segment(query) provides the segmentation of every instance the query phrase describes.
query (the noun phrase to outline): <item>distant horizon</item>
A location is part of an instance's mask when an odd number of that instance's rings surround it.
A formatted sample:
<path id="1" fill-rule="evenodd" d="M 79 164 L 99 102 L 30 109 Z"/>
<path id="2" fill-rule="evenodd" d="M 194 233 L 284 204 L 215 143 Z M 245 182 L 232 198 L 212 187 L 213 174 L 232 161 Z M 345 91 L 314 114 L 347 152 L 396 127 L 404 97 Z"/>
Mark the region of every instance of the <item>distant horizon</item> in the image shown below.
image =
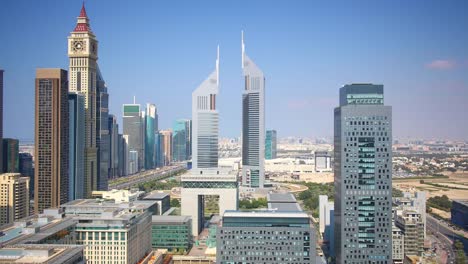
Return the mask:
<path id="1" fill-rule="evenodd" d="M 215 67 L 216 47 L 220 44 L 220 92 L 218 104 L 220 112 L 220 137 L 237 138 L 241 130 L 241 114 L 242 82 L 240 48 L 240 32 L 244 29 L 246 50 L 266 75 L 266 129 L 277 129 L 280 139 L 289 135 L 306 138 L 333 138 L 333 110 L 338 104 L 338 94 L 340 86 L 350 83 L 368 83 L 383 84 L 385 104 L 393 107 L 393 139 L 403 138 L 463 141 L 468 140 L 468 122 L 465 115 L 468 111 L 468 37 L 466 33 L 468 1 L 452 1 L 448 4 L 437 1 L 397 1 L 378 3 L 371 1 L 336 3 L 308 1 L 282 2 L 257 1 L 253 3 L 242 0 L 237 2 L 219 3 L 215 1 L 197 2 L 182 3 L 144 1 L 135 3 L 123 2 L 86 1 L 86 8 L 93 31 L 99 42 L 99 66 L 107 83 L 110 100 L 110 113 L 116 115 L 122 132 L 122 104 L 133 102 L 134 95 L 138 104 L 155 103 L 158 109 L 160 128 L 171 128 L 175 119 L 191 117 L 191 93 Z M 10 1 L 6 0 L 0 11 L 3 41 L 0 50 L 0 68 L 4 69 L 4 138 L 34 139 L 34 87 L 35 69 L 39 67 L 68 69 L 67 38 L 74 27 L 82 4 L 82 0 L 66 1 Z M 47 12 L 55 15 L 44 16 Z"/>

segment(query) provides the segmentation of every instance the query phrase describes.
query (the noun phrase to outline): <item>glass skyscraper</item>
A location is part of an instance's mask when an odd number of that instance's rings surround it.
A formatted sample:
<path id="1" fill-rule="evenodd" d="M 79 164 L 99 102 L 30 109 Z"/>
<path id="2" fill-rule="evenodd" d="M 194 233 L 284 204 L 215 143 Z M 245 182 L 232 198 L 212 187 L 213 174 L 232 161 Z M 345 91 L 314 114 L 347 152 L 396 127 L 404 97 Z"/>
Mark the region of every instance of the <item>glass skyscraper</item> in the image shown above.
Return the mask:
<path id="1" fill-rule="evenodd" d="M 276 130 L 268 130 L 266 131 L 265 146 L 265 159 L 276 159 L 277 157 L 277 134 Z"/>
<path id="2" fill-rule="evenodd" d="M 265 78 L 263 73 L 259 67 L 245 54 L 245 49 L 243 36 L 242 32 L 242 66 L 245 86 L 242 96 L 242 185 L 254 188 L 263 188 L 265 175 L 264 176 L 265 134 Z"/>
<path id="3" fill-rule="evenodd" d="M 188 160 L 188 155 L 189 155 L 187 146 L 189 143 L 189 139 L 190 125 L 190 120 L 184 119 L 179 119 L 174 122 L 173 131 L 173 161 L 183 161 Z"/>
<path id="4" fill-rule="evenodd" d="M 157 130 L 157 124 L 156 117 L 157 119 L 156 109 L 156 105 L 148 103 L 146 107 L 145 126 L 145 169 L 153 169 L 155 166 L 155 133 Z"/>
<path id="5" fill-rule="evenodd" d="M 335 200 L 335 245 L 336 263 L 373 263 L 377 264 L 392 263 L 392 107 L 384 105 L 383 85 L 363 84 L 344 85 L 340 90 L 340 106 L 334 110 Z"/>
<path id="6" fill-rule="evenodd" d="M 85 188 L 84 184 L 85 178 L 85 172 L 84 168 L 85 162 L 85 117 L 84 98 L 83 94 L 70 92 L 68 96 L 69 112 L 69 191 L 69 200 L 81 199 L 85 198 Z"/>
<path id="7" fill-rule="evenodd" d="M 143 144 L 142 131 L 143 127 L 140 109 L 140 104 L 123 104 L 123 134 L 127 141 L 127 153 L 126 151 L 127 159 L 127 174 L 132 174 L 138 171 L 144 161 L 142 158 L 143 156 Z M 137 158 L 138 167 L 131 167 L 131 168 L 135 170 L 129 171 L 130 167 L 128 161 L 130 156 L 130 151 L 135 151 L 131 153 L 132 160 L 137 155 L 136 160 Z"/>

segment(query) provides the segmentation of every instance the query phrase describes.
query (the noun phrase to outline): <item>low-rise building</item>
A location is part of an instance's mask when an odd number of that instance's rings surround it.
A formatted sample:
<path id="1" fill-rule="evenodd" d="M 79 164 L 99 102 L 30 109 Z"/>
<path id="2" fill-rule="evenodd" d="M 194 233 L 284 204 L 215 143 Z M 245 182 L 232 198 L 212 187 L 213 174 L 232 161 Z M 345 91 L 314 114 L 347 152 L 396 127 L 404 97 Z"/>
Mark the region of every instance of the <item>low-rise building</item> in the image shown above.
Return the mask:
<path id="1" fill-rule="evenodd" d="M 188 216 L 152 216 L 151 231 L 151 244 L 154 249 L 166 249 L 170 251 L 176 250 L 188 252 L 192 246 L 193 242 L 192 233 L 191 227 L 192 228 L 191 218 Z"/>
<path id="2" fill-rule="evenodd" d="M 468 200 L 455 200 L 452 202 L 451 217 L 451 222 L 455 225 L 459 226 L 465 229 L 466 230 L 468 230 Z"/>
<path id="3" fill-rule="evenodd" d="M 143 200 L 152 201 L 156 202 L 157 206 L 156 215 L 162 215 L 170 209 L 170 197 L 169 193 L 167 193 L 160 191 L 155 191 L 150 193 L 143 198 Z"/>
<path id="4" fill-rule="evenodd" d="M 394 225 L 392 227 L 392 253 L 393 263 L 396 264 L 402 264 L 404 259 L 404 236 L 400 228 L 399 228 Z"/>
<path id="5" fill-rule="evenodd" d="M 11 223 L 16 220 L 29 216 L 29 177 L 24 177 L 17 173 L 4 173 L 0 175 L 0 225 Z"/>
<path id="6" fill-rule="evenodd" d="M 420 257 L 424 251 L 424 225 L 422 221 L 422 218 L 420 213 L 414 210 L 404 210 L 402 211 L 397 211 L 395 220 L 395 224 L 401 231 L 404 237 L 404 252 L 405 256 L 415 255 Z"/>
<path id="7" fill-rule="evenodd" d="M 143 191 L 133 190 L 120 190 L 112 189 L 114 190 L 106 191 L 93 191 L 92 193 L 92 197 L 95 198 L 101 198 L 107 200 L 114 200 L 116 204 L 117 203 L 127 203 L 137 201 L 140 196 L 144 194 L 144 192 Z"/>
<path id="8" fill-rule="evenodd" d="M 218 228 L 217 239 L 217 263 L 223 264 L 232 263 L 315 263 L 316 257 L 316 251 L 315 230 L 312 226 L 310 218 L 306 213 L 299 211 L 290 211 L 286 212 L 268 210 L 270 211 L 251 211 L 247 212 L 237 211 L 226 211 L 223 216 L 222 227 Z"/>
<path id="9" fill-rule="evenodd" d="M 105 201 L 88 199 L 82 199 L 70 202 L 61 206 L 66 216 L 71 217 L 77 221 L 76 229 L 77 237 L 77 244 L 86 245 L 84 252 L 86 258 L 89 263 L 128 263 L 130 264 L 137 263 L 148 255 L 151 251 L 151 232 L 147 232 L 151 229 L 151 214 L 149 210 L 151 206 L 137 201 L 130 203 L 117 203 L 109 201 Z"/>
<path id="10" fill-rule="evenodd" d="M 45 245 L 25 244 L 16 245 L 5 247 L 0 249 L 0 264 L 7 263 L 36 264 L 82 264 L 86 263 L 83 252 L 83 246 L 73 245 L 63 245 L 49 244 Z"/>

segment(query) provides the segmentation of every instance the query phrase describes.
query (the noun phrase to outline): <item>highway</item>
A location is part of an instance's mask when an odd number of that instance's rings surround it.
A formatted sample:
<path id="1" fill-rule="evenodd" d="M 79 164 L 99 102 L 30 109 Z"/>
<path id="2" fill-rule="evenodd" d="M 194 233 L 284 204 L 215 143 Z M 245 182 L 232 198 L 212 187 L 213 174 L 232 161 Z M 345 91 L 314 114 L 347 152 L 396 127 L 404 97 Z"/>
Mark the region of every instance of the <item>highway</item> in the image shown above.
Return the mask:
<path id="1" fill-rule="evenodd" d="M 118 178 L 116 179 L 109 180 L 109 190 L 114 189 L 127 189 L 132 187 L 132 186 L 154 180 L 161 180 L 170 177 L 179 172 L 186 170 L 186 165 L 173 165 L 175 166 L 170 166 L 159 169 L 147 170 L 136 174 Z"/>
<path id="2" fill-rule="evenodd" d="M 455 260 L 455 253 L 452 247 L 454 240 L 460 240 L 464 244 L 465 252 L 468 252 L 468 239 L 459 235 L 450 227 L 443 221 L 441 221 L 433 217 L 429 214 L 427 214 L 426 225 L 427 223 L 427 229 L 435 235 L 437 239 L 442 243 L 444 248 L 448 255 L 448 259 L 447 263 L 450 263 Z"/>

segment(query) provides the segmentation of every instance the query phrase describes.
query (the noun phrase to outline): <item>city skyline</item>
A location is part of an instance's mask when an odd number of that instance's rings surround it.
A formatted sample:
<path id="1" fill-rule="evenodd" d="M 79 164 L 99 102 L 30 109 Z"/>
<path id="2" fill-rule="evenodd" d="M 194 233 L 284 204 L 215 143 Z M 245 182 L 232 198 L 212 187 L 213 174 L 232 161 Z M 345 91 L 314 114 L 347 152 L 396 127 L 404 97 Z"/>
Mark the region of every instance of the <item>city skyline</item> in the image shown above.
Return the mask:
<path id="1" fill-rule="evenodd" d="M 241 129 L 240 99 L 242 95 L 242 73 L 238 66 L 240 62 L 239 31 L 244 30 L 249 42 L 249 50 L 255 61 L 260 61 L 268 81 L 266 129 L 277 129 L 280 136 L 331 137 L 333 129 L 330 113 L 335 105 L 338 88 L 343 84 L 357 82 L 382 83 L 386 86 L 386 101 L 395 107 L 394 138 L 424 138 L 467 139 L 468 126 L 462 114 L 468 110 L 464 100 L 468 95 L 468 53 L 465 48 L 468 42 L 463 26 L 468 20 L 463 14 L 467 3 L 455 0 L 450 6 L 435 2 L 414 2 L 403 5 L 375 4 L 366 1 L 355 4 L 330 5 L 297 1 L 295 5 L 279 3 L 268 6 L 257 3 L 252 4 L 248 12 L 243 12 L 240 4 L 215 5 L 208 3 L 188 3 L 186 9 L 177 9 L 178 4 L 147 3 L 143 4 L 86 2 L 88 13 L 94 33 L 99 36 L 100 64 L 112 95 L 110 110 L 121 121 L 121 106 L 135 95 L 139 104 L 155 103 L 161 116 L 160 128 L 169 128 L 175 119 L 190 117 L 190 92 L 209 68 L 209 56 L 217 43 L 221 46 L 224 56 L 221 72 L 223 89 L 219 97 L 222 115 L 220 133 L 222 137 L 239 137 Z M 34 101 L 34 71 L 36 67 L 51 67 L 68 68 L 65 38 L 74 27 L 81 1 L 34 3 L 20 2 L 4 2 L 0 18 L 4 26 L 16 22 L 15 16 L 25 18 L 14 27 L 6 27 L 4 31 L 9 37 L 0 51 L 0 67 L 5 70 L 4 83 L 4 99 L 5 137 L 15 137 L 24 140 L 33 139 Z M 52 18 L 41 16 L 46 9 L 58 14 Z M 40 16 L 42 28 L 40 37 L 35 25 Z M 137 87 L 133 86 L 136 80 L 146 80 Z M 192 10 L 204 10 L 199 18 Z M 182 73 L 183 77 L 174 84 L 174 78 Z M 215 26 L 208 21 L 217 21 Z M 346 24 L 350 18 L 354 23 Z M 174 101 L 180 102 L 176 108 Z"/>

